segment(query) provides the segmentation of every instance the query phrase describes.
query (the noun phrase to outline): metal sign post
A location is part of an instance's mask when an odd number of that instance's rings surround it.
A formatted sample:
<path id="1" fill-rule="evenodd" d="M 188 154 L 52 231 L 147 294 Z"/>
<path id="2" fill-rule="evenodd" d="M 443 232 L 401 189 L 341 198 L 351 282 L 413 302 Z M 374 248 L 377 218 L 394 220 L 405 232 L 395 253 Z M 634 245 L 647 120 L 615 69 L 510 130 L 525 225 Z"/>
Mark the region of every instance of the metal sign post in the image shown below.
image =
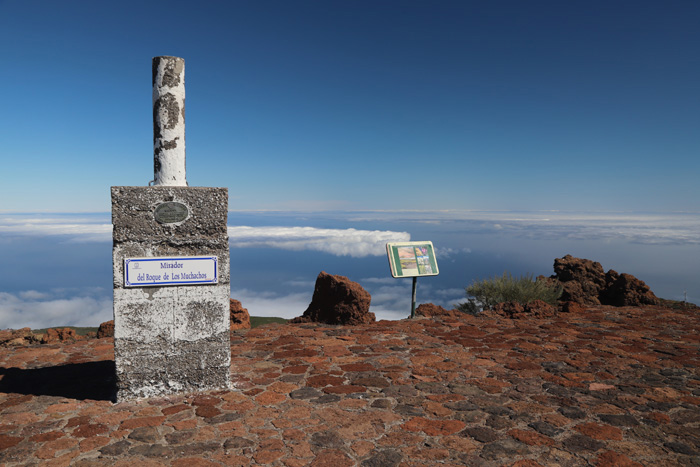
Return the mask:
<path id="1" fill-rule="evenodd" d="M 412 284 L 412 298 L 411 313 L 410 318 L 414 318 L 415 314 L 416 302 L 417 279 L 417 276 L 413 277 Z"/>
<path id="2" fill-rule="evenodd" d="M 392 275 L 394 278 L 413 277 L 412 290 L 411 318 L 415 317 L 417 282 L 418 276 L 434 276 L 439 274 L 438 268 L 433 245 L 431 241 L 418 241 L 414 242 L 387 243 L 386 247 Z"/>

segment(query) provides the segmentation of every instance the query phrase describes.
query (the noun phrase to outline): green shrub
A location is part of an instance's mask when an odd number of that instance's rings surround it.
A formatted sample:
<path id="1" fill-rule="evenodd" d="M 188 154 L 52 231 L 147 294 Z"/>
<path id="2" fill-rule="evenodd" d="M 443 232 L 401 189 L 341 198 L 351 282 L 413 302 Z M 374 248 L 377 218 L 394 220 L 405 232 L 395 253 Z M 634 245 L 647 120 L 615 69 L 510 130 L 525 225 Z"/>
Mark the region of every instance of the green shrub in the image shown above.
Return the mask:
<path id="1" fill-rule="evenodd" d="M 492 309 L 497 303 L 513 301 L 524 304 L 537 300 L 541 300 L 554 306 L 562 291 L 561 285 L 555 285 L 533 279 L 533 275 L 529 274 L 516 278 L 506 271 L 502 276 L 496 276 L 490 279 L 477 280 L 465 289 L 468 297 L 468 301 L 457 305 L 458 309 L 464 312 L 475 314 L 484 309 Z"/>
<path id="2" fill-rule="evenodd" d="M 251 324 L 251 328 L 256 328 L 256 327 L 271 323 L 275 323 L 284 324 L 288 322 L 289 320 L 283 318 L 273 317 L 263 317 L 251 316 L 250 319 Z"/>

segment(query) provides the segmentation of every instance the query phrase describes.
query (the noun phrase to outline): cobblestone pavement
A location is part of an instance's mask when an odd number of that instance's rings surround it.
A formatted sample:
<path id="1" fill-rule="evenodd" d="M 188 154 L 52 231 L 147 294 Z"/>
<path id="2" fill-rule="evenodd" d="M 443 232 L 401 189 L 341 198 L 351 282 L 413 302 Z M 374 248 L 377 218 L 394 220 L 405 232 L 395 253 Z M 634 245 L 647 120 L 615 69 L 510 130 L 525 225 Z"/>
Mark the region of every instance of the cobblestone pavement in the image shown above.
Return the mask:
<path id="1" fill-rule="evenodd" d="M 95 339 L 67 344 L 0 348 L 0 462 L 6 465 L 163 466 L 275 465 L 280 466 L 418 466 L 439 465 L 528 466 L 639 466 L 700 465 L 700 317 L 697 312 L 674 311 L 658 307 L 626 308 L 595 307 L 582 314 L 562 314 L 550 319 L 500 320 L 467 316 L 462 319 L 418 319 L 351 327 L 316 325 L 271 325 L 232 334 L 232 390 L 157 398 L 115 404 L 108 400 L 113 389 L 113 340 Z"/>

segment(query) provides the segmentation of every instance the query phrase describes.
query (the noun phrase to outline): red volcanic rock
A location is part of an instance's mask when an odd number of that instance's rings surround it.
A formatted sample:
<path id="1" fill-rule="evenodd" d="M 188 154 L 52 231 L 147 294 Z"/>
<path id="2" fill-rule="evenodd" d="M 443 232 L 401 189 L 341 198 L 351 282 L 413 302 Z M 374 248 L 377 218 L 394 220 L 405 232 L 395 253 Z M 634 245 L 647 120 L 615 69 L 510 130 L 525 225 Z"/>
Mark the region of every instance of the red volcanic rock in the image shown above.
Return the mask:
<path id="1" fill-rule="evenodd" d="M 558 310 L 555 307 L 541 300 L 535 300 L 528 303 L 524 306 L 525 317 L 531 317 L 546 318 L 554 316 Z"/>
<path id="2" fill-rule="evenodd" d="M 520 441 L 528 445 L 543 445 L 550 446 L 555 444 L 554 440 L 549 437 L 534 431 L 517 429 L 511 429 L 507 434 Z"/>
<path id="3" fill-rule="evenodd" d="M 515 315 L 520 315 L 524 313 L 524 307 L 522 303 L 512 301 L 510 302 L 504 302 L 496 304 L 493 309 L 487 310 L 482 311 L 481 316 L 497 317 L 512 317 Z"/>
<path id="4" fill-rule="evenodd" d="M 535 300 L 525 305 L 525 311 L 529 316 L 540 317 L 544 318 L 547 317 L 551 317 L 555 315 L 557 310 L 555 307 L 541 300 Z"/>
<path id="5" fill-rule="evenodd" d="M 643 464 L 633 461 L 626 456 L 622 454 L 617 453 L 613 451 L 608 451 L 603 453 L 598 456 L 597 463 L 596 465 L 599 467 L 643 467 Z"/>
<path id="6" fill-rule="evenodd" d="M 556 258 L 554 262 L 554 269 L 555 275 L 551 277 L 559 280 L 563 287 L 563 291 L 559 301 L 565 302 L 570 301 L 579 303 L 585 305 L 600 305 L 599 294 L 606 284 L 604 270 L 600 263 L 585 259 L 576 258 L 568 254 L 562 258 Z"/>
<path id="7" fill-rule="evenodd" d="M 421 417 L 413 417 L 412 419 L 402 425 L 402 428 L 408 431 L 421 431 L 430 436 L 442 436 L 454 434 L 463 430 L 466 426 L 465 422 L 458 420 L 434 420 Z"/>
<path id="8" fill-rule="evenodd" d="M 516 319 L 532 317 L 541 318 L 553 317 L 556 313 L 556 308 L 541 300 L 535 300 L 529 303 L 523 304 L 514 301 L 496 304 L 492 310 L 486 310 L 480 314 L 489 317 L 498 317 Z"/>
<path id="9" fill-rule="evenodd" d="M 583 305 L 637 306 L 658 304 L 659 300 L 644 282 L 629 274 L 619 274 L 612 269 L 605 273 L 600 263 L 567 255 L 562 258 L 557 258 L 554 262 L 554 274 L 550 279 L 559 281 L 563 287 L 563 292 L 560 298 L 560 302 L 573 302 Z"/>
<path id="10" fill-rule="evenodd" d="M 421 304 L 416 308 L 415 313 L 416 316 L 433 317 L 439 316 L 444 317 L 457 317 L 462 316 L 465 314 L 455 309 L 447 310 L 440 306 L 436 305 L 432 303 L 424 303 L 426 304 Z"/>
<path id="11" fill-rule="evenodd" d="M 582 305 L 576 302 L 569 301 L 567 302 L 560 303 L 560 308 L 562 312 L 567 313 L 582 313 L 586 311 L 586 308 Z"/>
<path id="12" fill-rule="evenodd" d="M 589 422 L 578 425 L 573 428 L 583 434 L 597 440 L 622 440 L 623 434 L 619 428 L 608 425 L 595 423 L 596 422 Z"/>
<path id="13" fill-rule="evenodd" d="M 234 299 L 230 299 L 230 330 L 247 329 L 251 328 L 250 318 L 249 313 L 247 309 L 242 307 L 242 305 L 240 301 Z"/>
<path id="14" fill-rule="evenodd" d="M 18 330 L 6 329 L 8 330 L 0 330 L 0 346 L 12 346 L 25 345 L 38 342 L 39 340 L 35 334 L 33 334 L 30 328 L 26 327 Z"/>
<path id="15" fill-rule="evenodd" d="M 46 334 L 42 337 L 42 343 L 46 343 L 48 344 L 61 342 L 69 340 L 77 340 L 82 338 L 82 336 L 77 335 L 74 329 L 68 328 L 53 328 L 47 330 Z"/>
<path id="16" fill-rule="evenodd" d="M 371 296 L 363 287 L 343 276 L 328 274 L 322 271 L 317 278 L 311 303 L 302 316 L 292 319 L 291 323 L 298 323 L 317 322 L 329 324 L 342 324 L 353 325 L 370 323 L 376 321 L 375 315 L 369 311 Z"/>
<path id="17" fill-rule="evenodd" d="M 606 273 L 606 288 L 601 294 L 601 303 L 614 306 L 630 306 L 653 305 L 660 303 L 658 299 L 644 282 L 629 274 L 619 274 L 615 271 L 611 269 Z"/>
<path id="18" fill-rule="evenodd" d="M 98 329 L 96 337 L 99 338 L 114 337 L 114 319 L 106 322 L 101 323 Z"/>

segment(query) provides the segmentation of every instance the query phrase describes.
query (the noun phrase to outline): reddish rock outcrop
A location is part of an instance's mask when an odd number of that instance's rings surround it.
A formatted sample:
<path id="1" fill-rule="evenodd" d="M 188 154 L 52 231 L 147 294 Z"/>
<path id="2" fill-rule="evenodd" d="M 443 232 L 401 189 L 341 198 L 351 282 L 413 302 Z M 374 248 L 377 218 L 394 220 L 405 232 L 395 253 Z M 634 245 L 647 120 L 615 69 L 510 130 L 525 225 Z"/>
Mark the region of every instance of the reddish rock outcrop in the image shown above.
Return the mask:
<path id="1" fill-rule="evenodd" d="M 483 316 L 492 317 L 500 317 L 516 319 L 532 317 L 539 318 L 547 318 L 556 315 L 556 308 L 541 300 L 535 300 L 526 304 L 515 302 L 508 302 L 496 304 L 492 310 L 487 310 L 481 313 Z"/>
<path id="2" fill-rule="evenodd" d="M 68 328 L 52 328 L 47 330 L 46 334 L 42 338 L 42 343 L 48 344 L 61 342 L 71 340 L 77 340 L 82 339 L 82 336 L 78 335 L 74 329 Z"/>
<path id="3" fill-rule="evenodd" d="M 659 300 L 645 283 L 634 276 L 625 273 L 619 274 L 613 270 L 609 270 L 606 274 L 606 286 L 605 290 L 601 292 L 601 303 L 614 306 L 632 306 L 651 305 L 658 304 Z"/>
<path id="4" fill-rule="evenodd" d="M 360 285 L 343 276 L 328 274 L 322 271 L 317 278 L 311 303 L 302 316 L 293 319 L 290 323 L 299 323 L 316 322 L 330 324 L 354 325 L 371 323 L 377 321 L 374 313 L 369 312 L 371 297 L 369 293 Z"/>
<path id="5" fill-rule="evenodd" d="M 605 286 L 605 273 L 601 264 L 590 260 L 577 258 L 567 255 L 562 258 L 556 258 L 554 262 L 554 270 L 555 274 L 552 278 L 558 279 L 563 287 L 563 291 L 559 301 L 567 302 L 570 301 L 586 305 L 600 305 L 599 295 L 601 291 Z"/>
<path id="6" fill-rule="evenodd" d="M 234 299 L 230 299 L 230 330 L 247 329 L 251 329 L 250 317 L 249 313 L 247 309 L 242 307 L 242 305 L 240 301 Z"/>
<path id="7" fill-rule="evenodd" d="M 101 323 L 97 331 L 96 338 L 101 338 L 114 337 L 114 319 L 106 322 Z"/>
<path id="8" fill-rule="evenodd" d="M 434 317 L 438 316 L 443 317 L 457 317 L 464 316 L 464 313 L 458 310 L 454 309 L 448 310 L 440 306 L 436 305 L 432 303 L 426 303 L 418 305 L 415 311 L 415 316 Z"/>
<path id="9" fill-rule="evenodd" d="M 0 347 L 7 346 L 20 346 L 39 342 L 40 339 L 34 334 L 32 332 L 30 328 L 26 327 L 21 329 L 15 330 L 10 329 L 4 330 L 0 330 Z"/>
<path id="10" fill-rule="evenodd" d="M 562 312 L 567 313 L 582 313 L 586 311 L 586 308 L 582 305 L 576 302 L 560 302 L 560 308 Z"/>
<path id="11" fill-rule="evenodd" d="M 605 273 L 600 263 L 567 255 L 562 258 L 554 259 L 554 274 L 550 279 L 559 281 L 563 287 L 563 292 L 560 298 L 560 302 L 573 302 L 586 306 L 602 305 L 623 306 L 634 306 L 658 304 L 659 300 L 644 282 L 629 274 L 618 274 L 614 269 Z"/>

